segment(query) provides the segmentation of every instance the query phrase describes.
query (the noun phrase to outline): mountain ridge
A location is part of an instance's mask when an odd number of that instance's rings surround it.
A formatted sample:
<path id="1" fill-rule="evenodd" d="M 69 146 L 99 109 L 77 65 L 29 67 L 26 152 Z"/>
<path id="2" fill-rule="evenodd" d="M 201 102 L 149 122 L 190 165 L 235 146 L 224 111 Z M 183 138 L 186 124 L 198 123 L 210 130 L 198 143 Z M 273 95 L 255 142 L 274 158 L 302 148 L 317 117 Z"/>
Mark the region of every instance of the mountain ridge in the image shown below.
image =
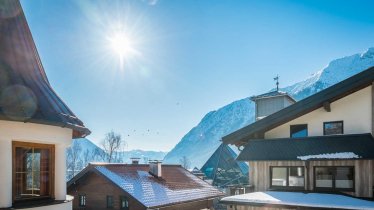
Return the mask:
<path id="1" fill-rule="evenodd" d="M 219 146 L 222 137 L 251 123 L 254 122 L 254 103 L 247 98 L 245 98 L 233 102 L 214 111 L 208 112 L 196 126 L 191 129 L 165 157 L 164 163 L 179 163 L 179 159 L 185 155 L 190 161 L 192 169 L 195 166 L 199 168 L 204 164 Z M 297 100 L 300 100 L 316 93 L 366 69 L 374 65 L 374 47 L 370 47 L 365 53 L 359 53 L 332 60 L 329 64 L 306 79 L 289 86 L 279 89 L 288 93 Z"/>

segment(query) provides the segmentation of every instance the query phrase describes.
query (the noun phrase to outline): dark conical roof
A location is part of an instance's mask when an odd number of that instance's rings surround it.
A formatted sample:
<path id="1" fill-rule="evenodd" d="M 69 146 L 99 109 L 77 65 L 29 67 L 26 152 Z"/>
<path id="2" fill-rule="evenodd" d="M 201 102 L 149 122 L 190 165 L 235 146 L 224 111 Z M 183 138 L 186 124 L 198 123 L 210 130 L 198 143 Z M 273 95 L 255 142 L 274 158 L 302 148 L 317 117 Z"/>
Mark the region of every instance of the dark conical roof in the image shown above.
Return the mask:
<path id="1" fill-rule="evenodd" d="M 83 137 L 91 133 L 54 91 L 50 85 L 42 65 L 26 20 L 19 1 L 17 0 L 1 0 L 0 3 L 0 120 L 6 120 L 37 123 L 65 127 L 73 129 L 73 138 Z"/>
<path id="2" fill-rule="evenodd" d="M 213 180 L 213 186 L 224 187 L 230 185 L 247 185 L 249 181 L 248 175 L 249 169 L 248 165 L 244 162 L 236 161 L 237 154 L 226 144 L 221 144 L 208 160 L 203 166 L 201 170 L 205 175 L 209 179 Z"/>

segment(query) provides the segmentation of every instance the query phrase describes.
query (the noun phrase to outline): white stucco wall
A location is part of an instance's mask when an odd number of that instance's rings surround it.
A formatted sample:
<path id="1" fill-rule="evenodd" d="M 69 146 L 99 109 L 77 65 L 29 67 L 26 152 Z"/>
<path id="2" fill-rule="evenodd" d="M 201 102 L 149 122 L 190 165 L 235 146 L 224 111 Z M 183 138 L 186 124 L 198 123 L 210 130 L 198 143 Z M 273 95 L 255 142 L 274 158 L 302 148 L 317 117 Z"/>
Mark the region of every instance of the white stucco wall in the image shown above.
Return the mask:
<path id="1" fill-rule="evenodd" d="M 323 135 L 323 122 L 332 121 L 337 121 L 344 120 L 344 134 L 372 133 L 372 123 L 372 103 L 371 86 L 368 87 L 363 89 L 332 103 L 331 104 L 331 112 L 324 111 L 324 108 L 320 108 L 275 128 L 265 133 L 265 139 L 272 138 L 288 138 L 290 135 L 290 125 L 301 124 L 308 124 L 308 136 L 319 136 Z"/>
<path id="2" fill-rule="evenodd" d="M 12 141 L 17 141 L 38 143 L 51 144 L 55 144 L 55 196 L 57 200 L 65 200 L 66 196 L 66 170 L 65 151 L 66 147 L 70 145 L 72 141 L 72 130 L 67 128 L 30 123 L 16 122 L 6 121 L 0 120 L 0 158 L 1 162 L 0 179 L 0 208 L 12 206 Z"/>

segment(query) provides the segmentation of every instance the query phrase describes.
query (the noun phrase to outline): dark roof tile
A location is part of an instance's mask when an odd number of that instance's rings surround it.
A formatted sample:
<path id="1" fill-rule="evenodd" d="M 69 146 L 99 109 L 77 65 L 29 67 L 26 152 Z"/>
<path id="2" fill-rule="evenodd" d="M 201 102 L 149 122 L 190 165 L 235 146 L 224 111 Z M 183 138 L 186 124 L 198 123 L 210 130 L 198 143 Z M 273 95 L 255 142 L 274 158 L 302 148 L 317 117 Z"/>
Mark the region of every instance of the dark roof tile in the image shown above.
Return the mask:
<path id="1" fill-rule="evenodd" d="M 48 80 L 38 54 L 30 31 L 25 17 L 20 4 L 18 0 L 1 0 L 0 17 L 0 119 L 5 120 L 29 122 L 65 127 L 73 129 L 73 138 L 83 137 L 91 133 L 53 90 Z"/>
<path id="2" fill-rule="evenodd" d="M 374 159 L 374 140 L 371 134 L 354 134 L 350 135 L 315 136 L 314 137 L 298 138 L 270 139 L 250 140 L 238 157 L 237 160 L 244 161 L 262 161 L 281 160 L 279 161 L 288 160 L 315 160 L 344 159 Z"/>

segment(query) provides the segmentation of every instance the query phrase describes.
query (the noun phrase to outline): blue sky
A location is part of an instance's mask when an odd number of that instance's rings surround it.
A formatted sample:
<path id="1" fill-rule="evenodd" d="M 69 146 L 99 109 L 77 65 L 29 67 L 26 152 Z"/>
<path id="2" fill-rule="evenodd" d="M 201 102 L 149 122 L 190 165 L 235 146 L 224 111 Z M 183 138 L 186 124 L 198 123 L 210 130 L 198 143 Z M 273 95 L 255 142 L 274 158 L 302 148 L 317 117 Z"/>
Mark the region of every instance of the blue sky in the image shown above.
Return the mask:
<path id="1" fill-rule="evenodd" d="M 233 101 L 264 92 L 274 87 L 273 77 L 279 73 L 281 86 L 286 86 L 306 78 L 326 65 L 333 59 L 361 52 L 374 45 L 374 3 L 370 1 L 336 1 L 332 0 L 294 1 L 207 0 L 203 1 L 193 0 L 176 1 L 168 0 L 97 1 L 53 0 L 21 0 L 22 5 L 49 80 L 55 90 L 92 132 L 88 138 L 98 143 L 107 131 L 113 130 L 122 134 L 128 145 L 128 149 L 139 149 L 168 151 L 211 110 L 215 110 Z M 118 54 L 110 46 L 110 39 L 117 30 L 125 33 L 135 53 L 125 54 L 122 66 Z"/>

